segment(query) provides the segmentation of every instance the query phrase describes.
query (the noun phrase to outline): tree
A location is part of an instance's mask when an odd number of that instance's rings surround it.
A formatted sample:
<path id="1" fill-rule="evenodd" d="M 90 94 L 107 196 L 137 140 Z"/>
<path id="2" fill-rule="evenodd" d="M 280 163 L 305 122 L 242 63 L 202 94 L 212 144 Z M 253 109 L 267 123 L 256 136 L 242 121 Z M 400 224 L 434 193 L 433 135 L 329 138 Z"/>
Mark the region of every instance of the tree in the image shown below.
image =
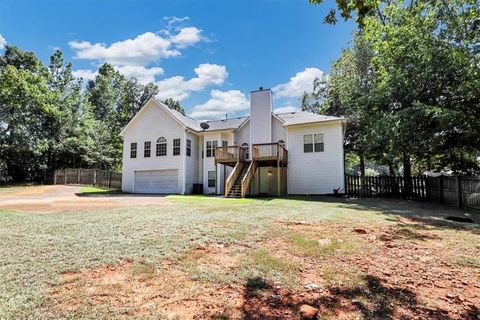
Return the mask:
<path id="1" fill-rule="evenodd" d="M 351 18 L 356 14 L 356 21 L 359 25 L 363 25 L 366 18 L 374 16 L 380 13 L 379 9 L 382 3 L 382 0 L 373 0 L 369 1 L 361 0 L 336 0 L 337 8 L 340 13 L 340 16 L 346 20 Z M 337 21 L 337 9 L 331 8 L 328 13 L 324 20 L 324 22 L 331 24 L 335 24 Z M 310 3 L 318 5 L 322 4 L 324 0 L 309 0 Z"/>
<path id="2" fill-rule="evenodd" d="M 479 23 L 480 13 L 473 0 L 457 0 L 453 1 L 413 1 L 406 4 L 400 1 L 391 3 L 371 2 L 377 9 L 370 14 L 362 16 L 361 28 L 354 41 L 353 47 L 346 50 L 334 65 L 327 85 L 321 84 L 321 89 L 315 99 L 321 112 L 347 115 L 351 132 L 347 130 L 347 150 L 349 141 L 367 141 L 367 158 L 388 164 L 392 169 L 398 165 L 408 179 L 413 169 L 420 174 L 428 170 L 451 170 L 459 173 L 472 174 L 479 171 L 480 147 L 479 135 L 480 101 Z M 369 48 L 370 59 L 353 58 L 362 50 L 362 46 Z M 355 0 L 348 9 L 355 10 Z M 358 153 L 362 150 L 351 148 Z M 358 64 L 364 61 L 364 67 Z M 362 118 L 368 121 L 359 122 Z"/>
<path id="3" fill-rule="evenodd" d="M 119 167 L 121 164 L 123 148 L 123 144 L 119 133 L 147 101 L 152 97 L 158 93 L 158 87 L 151 83 L 144 86 L 134 78 L 127 79 L 116 70 L 112 65 L 105 63 L 99 68 L 99 72 L 95 79 L 88 82 L 87 89 L 87 96 L 88 102 L 92 116 L 101 124 L 101 130 L 106 130 L 110 132 L 110 136 L 108 140 L 112 149 L 108 149 L 107 156 L 97 164 L 104 168 Z M 89 159 L 99 159 L 102 157 L 96 156 Z"/>
<path id="4" fill-rule="evenodd" d="M 171 98 L 167 98 L 167 99 L 163 101 L 165 105 L 166 105 L 172 109 L 176 110 L 180 112 L 184 115 L 185 115 L 185 111 L 183 107 L 181 106 L 180 102 Z"/>
<path id="5" fill-rule="evenodd" d="M 45 153 L 50 147 L 49 140 L 61 121 L 61 112 L 55 103 L 55 96 L 50 90 L 48 84 L 48 71 L 32 52 L 24 52 L 13 46 L 7 46 L 4 54 L 0 59 L 0 148 L 1 162 L 8 180 L 19 181 L 39 179 L 39 173 L 46 169 L 47 164 L 44 157 Z"/>
<path id="6" fill-rule="evenodd" d="M 335 116 L 345 116 L 348 120 L 348 124 L 345 137 L 345 150 L 347 153 L 352 152 L 358 155 L 361 177 L 365 177 L 365 162 L 367 154 L 372 147 L 371 137 L 371 125 L 372 115 L 369 108 L 371 96 L 369 95 L 373 84 L 374 73 L 371 67 L 372 50 L 359 32 L 354 38 L 354 46 L 344 50 L 339 58 L 333 65 L 330 74 L 314 81 L 314 91 L 310 94 L 305 94 L 302 105 L 302 109 Z"/>

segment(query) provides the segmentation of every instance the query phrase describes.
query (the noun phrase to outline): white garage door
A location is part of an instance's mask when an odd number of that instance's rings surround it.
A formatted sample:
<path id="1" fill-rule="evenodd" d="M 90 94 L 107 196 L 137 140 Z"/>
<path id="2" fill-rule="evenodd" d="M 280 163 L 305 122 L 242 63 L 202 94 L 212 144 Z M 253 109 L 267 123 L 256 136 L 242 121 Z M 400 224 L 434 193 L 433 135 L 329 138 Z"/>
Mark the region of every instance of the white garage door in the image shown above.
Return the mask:
<path id="1" fill-rule="evenodd" d="M 156 170 L 154 171 L 136 171 L 134 181 L 134 192 L 137 193 L 165 193 L 165 194 L 178 192 L 178 170 Z"/>

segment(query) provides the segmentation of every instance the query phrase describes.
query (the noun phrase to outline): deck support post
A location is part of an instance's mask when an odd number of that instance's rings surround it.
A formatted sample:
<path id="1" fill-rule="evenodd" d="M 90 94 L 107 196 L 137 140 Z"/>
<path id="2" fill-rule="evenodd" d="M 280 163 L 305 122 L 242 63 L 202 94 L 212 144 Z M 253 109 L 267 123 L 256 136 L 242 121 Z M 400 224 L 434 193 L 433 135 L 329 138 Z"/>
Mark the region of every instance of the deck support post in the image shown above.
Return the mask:
<path id="1" fill-rule="evenodd" d="M 280 161 L 277 161 L 277 193 L 280 198 L 281 194 L 281 190 L 280 186 L 281 178 L 281 172 Z"/>

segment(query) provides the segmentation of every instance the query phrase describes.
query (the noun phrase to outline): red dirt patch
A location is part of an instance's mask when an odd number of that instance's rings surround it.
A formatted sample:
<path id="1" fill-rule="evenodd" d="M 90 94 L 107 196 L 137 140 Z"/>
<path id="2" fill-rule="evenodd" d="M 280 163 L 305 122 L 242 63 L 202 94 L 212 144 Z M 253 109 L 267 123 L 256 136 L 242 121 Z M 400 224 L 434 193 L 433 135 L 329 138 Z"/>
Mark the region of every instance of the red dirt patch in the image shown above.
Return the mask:
<path id="1" fill-rule="evenodd" d="M 355 251 L 342 254 L 332 254 L 318 258 L 306 257 L 285 238 L 265 243 L 266 247 L 280 255 L 303 264 L 300 277 L 303 284 L 316 283 L 322 289 L 317 292 L 302 293 L 298 290 L 284 305 L 298 306 L 298 295 L 304 296 L 304 301 L 320 309 L 320 315 L 346 319 L 354 318 L 433 319 L 480 319 L 480 268 L 460 266 L 455 263 L 455 259 L 459 254 L 472 257 L 480 257 L 480 246 L 463 246 L 459 243 L 454 245 L 456 237 L 469 232 L 465 230 L 450 232 L 423 225 L 421 221 L 403 218 L 400 224 L 388 226 L 369 226 L 368 232 L 352 232 L 352 228 L 338 223 L 311 224 L 289 225 L 284 228 L 296 232 L 300 231 L 312 239 L 338 239 L 362 243 Z"/>
<path id="2" fill-rule="evenodd" d="M 460 266 L 454 261 L 459 254 L 475 257 L 480 256 L 480 246 L 455 246 L 457 237 L 467 236 L 468 230 L 446 231 L 422 225 L 420 221 L 409 220 L 398 224 L 384 225 L 369 225 L 366 234 L 354 232 L 352 226 L 336 222 L 316 223 L 284 224 L 284 232 L 279 237 L 258 243 L 258 248 L 266 248 L 274 255 L 302 266 L 297 273 L 298 286 L 288 287 L 279 282 L 269 281 L 256 277 L 228 284 L 197 280 L 187 269 L 188 263 L 200 271 L 211 271 L 219 275 L 233 273 L 240 268 L 242 255 L 248 252 L 248 247 L 218 245 L 214 244 L 192 250 L 177 261 L 168 260 L 155 264 L 126 260 L 115 266 L 105 266 L 79 272 L 64 274 L 62 284 L 47 291 L 52 301 L 48 307 L 57 314 L 79 312 L 86 306 L 93 308 L 112 307 L 115 313 L 111 317 L 142 317 L 150 315 L 191 319 L 298 319 L 300 305 L 307 304 L 320 310 L 320 318 L 345 319 L 480 319 L 480 268 Z M 323 256 L 310 256 L 303 253 L 288 240 L 288 233 L 294 231 L 316 240 L 338 240 L 344 242 L 355 242 L 359 244 L 354 250 L 338 254 L 329 252 Z M 320 245 L 329 245 L 330 241 L 320 241 Z"/>
<path id="3" fill-rule="evenodd" d="M 11 192 L 8 191 L 0 193 L 0 208 L 20 211 L 46 213 L 53 212 L 69 212 L 99 210 L 129 207 L 139 207 L 172 204 L 162 196 L 149 196 L 122 194 L 114 195 L 96 195 L 92 196 L 86 195 L 79 195 L 80 186 L 52 185 L 54 186 L 43 186 L 21 187 L 16 188 Z"/>
<path id="4" fill-rule="evenodd" d="M 87 305 L 94 307 L 102 307 L 109 306 L 115 308 L 116 316 L 139 317 L 152 315 L 183 319 L 201 319 L 210 318 L 239 310 L 242 304 L 240 290 L 232 286 L 208 284 L 193 281 L 183 272 L 177 261 L 163 261 L 158 267 L 126 260 L 115 266 L 105 266 L 80 272 L 62 274 L 62 284 L 48 291 L 52 304 L 48 307 L 60 314 L 67 312 L 77 312 Z"/>

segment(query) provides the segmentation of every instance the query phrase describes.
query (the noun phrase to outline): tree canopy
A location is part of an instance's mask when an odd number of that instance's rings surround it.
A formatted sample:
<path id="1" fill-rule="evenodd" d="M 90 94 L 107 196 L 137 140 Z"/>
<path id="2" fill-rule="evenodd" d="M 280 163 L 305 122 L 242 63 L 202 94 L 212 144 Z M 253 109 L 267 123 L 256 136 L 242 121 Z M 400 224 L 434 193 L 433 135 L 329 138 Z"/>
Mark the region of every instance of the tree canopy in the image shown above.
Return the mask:
<path id="1" fill-rule="evenodd" d="M 72 65 L 64 61 L 62 52 L 58 50 L 52 54 L 49 66 L 44 66 L 33 52 L 25 52 L 14 46 L 6 46 L 4 54 L 0 58 L 0 182 L 13 181 L 42 181 L 57 168 L 77 167 L 117 169 L 121 166 L 122 150 L 122 143 L 119 132 L 138 111 L 147 100 L 158 93 L 158 88 L 153 84 L 142 85 L 134 78 L 127 79 L 107 63 L 101 66 L 95 79 L 83 86 L 81 79 L 76 79 L 72 74 Z"/>
<path id="2" fill-rule="evenodd" d="M 399 1 L 369 3 L 377 8 L 374 13 L 361 15 L 361 27 L 356 33 L 350 47 L 344 50 L 327 77 L 315 80 L 313 93 L 305 95 L 303 106 L 322 113 L 347 116 L 349 125 L 347 130 L 346 150 L 360 157 L 360 167 L 365 159 L 390 166 L 392 172 L 401 169 L 406 176 L 410 176 L 412 164 L 415 172 L 422 173 L 428 170 L 442 172 L 449 171 L 465 174 L 480 173 L 480 81 L 479 33 L 480 10 L 471 0 L 456 0 L 447 2 L 417 1 L 406 3 Z M 364 167 L 359 170 L 364 174 Z"/>

